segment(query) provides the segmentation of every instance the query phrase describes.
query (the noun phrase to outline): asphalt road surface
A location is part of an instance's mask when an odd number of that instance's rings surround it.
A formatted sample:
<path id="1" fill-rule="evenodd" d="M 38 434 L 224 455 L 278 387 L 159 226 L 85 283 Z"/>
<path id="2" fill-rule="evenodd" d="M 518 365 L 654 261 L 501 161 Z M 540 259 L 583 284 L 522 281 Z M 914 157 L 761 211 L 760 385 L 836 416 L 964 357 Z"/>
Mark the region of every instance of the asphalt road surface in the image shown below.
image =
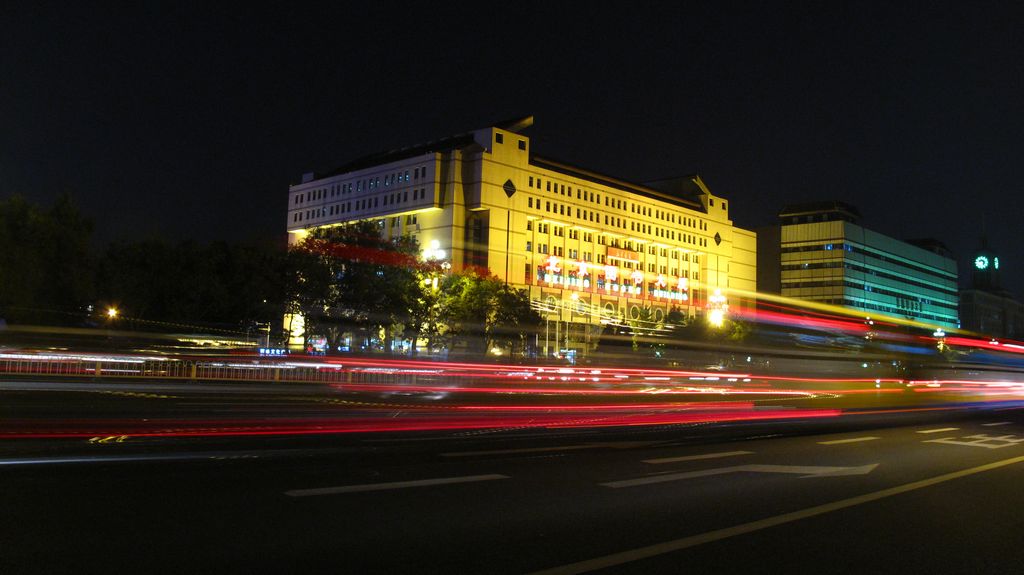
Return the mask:
<path id="1" fill-rule="evenodd" d="M 825 573 L 1019 573 L 1024 562 L 1024 412 L 1019 404 L 1006 402 L 978 406 L 813 419 L 547 429 L 500 427 L 435 432 L 236 437 L 72 437 L 4 440 L 0 445 L 0 509 L 0 573 Z M 5 418 L 49 420 L 47 410 L 22 392 L 5 392 Z M 160 398 L 116 396 L 141 405 Z"/>

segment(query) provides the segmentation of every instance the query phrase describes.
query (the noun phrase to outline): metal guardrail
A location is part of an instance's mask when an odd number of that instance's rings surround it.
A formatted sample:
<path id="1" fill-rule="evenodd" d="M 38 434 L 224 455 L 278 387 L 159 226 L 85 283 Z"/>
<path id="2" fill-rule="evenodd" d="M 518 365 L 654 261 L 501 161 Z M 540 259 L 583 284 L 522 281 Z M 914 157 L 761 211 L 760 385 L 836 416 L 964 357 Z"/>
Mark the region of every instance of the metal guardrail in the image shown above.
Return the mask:
<path id="1" fill-rule="evenodd" d="M 0 358 L 0 373 L 13 375 L 98 378 L 169 379 L 195 381 L 297 382 L 320 383 L 375 383 L 385 381 L 387 376 L 383 374 L 325 366 L 304 366 L 292 364 L 262 363 L 249 363 L 218 360 L 213 361 L 195 360 L 148 360 L 35 358 Z"/>

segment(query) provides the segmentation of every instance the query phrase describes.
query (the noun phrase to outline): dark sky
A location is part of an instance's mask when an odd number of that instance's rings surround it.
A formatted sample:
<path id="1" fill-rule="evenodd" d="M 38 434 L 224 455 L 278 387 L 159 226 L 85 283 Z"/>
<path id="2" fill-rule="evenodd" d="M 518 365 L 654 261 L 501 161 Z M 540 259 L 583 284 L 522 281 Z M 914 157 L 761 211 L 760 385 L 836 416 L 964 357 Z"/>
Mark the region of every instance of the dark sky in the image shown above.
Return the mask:
<path id="1" fill-rule="evenodd" d="M 837 198 L 859 206 L 866 226 L 897 237 L 938 237 L 959 255 L 961 275 L 985 225 L 1006 269 L 1006 283 L 1019 295 L 1024 284 L 1024 246 L 1020 241 L 1020 186 L 1024 145 L 1024 9 L 1017 3 L 916 3 L 903 7 L 855 2 L 702 4 L 670 3 L 656 9 L 627 3 L 608 9 L 589 3 L 435 3 L 298 8 L 290 2 L 260 9 L 255 2 L 222 8 L 196 3 L 0 3 L 0 198 L 17 192 L 43 204 L 67 190 L 95 221 L 101 240 L 157 234 L 172 238 L 245 240 L 284 234 L 287 186 L 307 171 L 325 171 L 367 153 L 419 143 L 524 114 L 536 115 L 530 134 L 537 153 L 628 179 L 641 181 L 698 172 L 713 191 L 731 200 L 736 223 L 749 228 L 771 222 L 783 204 Z"/>

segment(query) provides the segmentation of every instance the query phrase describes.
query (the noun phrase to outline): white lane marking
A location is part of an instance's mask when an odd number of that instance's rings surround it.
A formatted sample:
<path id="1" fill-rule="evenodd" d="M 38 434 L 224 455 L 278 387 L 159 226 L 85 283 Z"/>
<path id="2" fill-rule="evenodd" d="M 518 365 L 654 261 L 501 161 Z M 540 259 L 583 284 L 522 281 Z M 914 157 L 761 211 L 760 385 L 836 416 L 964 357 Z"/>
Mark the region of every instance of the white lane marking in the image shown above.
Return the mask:
<path id="1" fill-rule="evenodd" d="M 1008 425 L 1014 423 L 1009 421 L 1004 421 L 1003 422 L 999 422 L 987 423 L 981 425 L 990 427 Z"/>
<path id="2" fill-rule="evenodd" d="M 283 493 L 292 497 L 300 497 L 385 490 L 399 489 L 437 485 L 474 482 L 503 479 L 508 479 L 508 476 L 497 474 L 467 476 L 396 482 L 369 484 L 351 485 L 334 487 L 290 490 Z"/>
<path id="3" fill-rule="evenodd" d="M 643 460 L 644 463 L 655 464 L 660 464 L 699 460 L 711 459 L 750 454 L 755 453 L 751 451 L 732 451 L 730 452 L 723 452 L 684 456 Z"/>
<path id="4" fill-rule="evenodd" d="M 511 449 L 457 452 L 449 452 L 439 454 L 444 457 L 460 457 L 484 455 L 496 455 L 551 452 L 586 449 L 607 448 L 622 449 L 652 445 L 660 442 L 654 441 L 637 441 L 633 442 L 599 442 L 576 445 Z"/>
<path id="5" fill-rule="evenodd" d="M 926 430 L 920 430 L 915 433 L 926 434 L 944 432 L 957 430 L 960 428 L 952 427 L 946 428 L 941 428 Z"/>
<path id="6" fill-rule="evenodd" d="M 985 434 L 978 434 L 970 436 L 965 436 L 958 441 L 955 437 L 949 437 L 924 441 L 926 443 L 941 443 L 955 445 L 976 447 L 992 449 L 996 449 L 1018 445 L 1024 443 L 1024 438 L 1019 438 L 1015 435 L 993 436 L 989 436 Z"/>
<path id="7" fill-rule="evenodd" d="M 860 475 L 869 473 L 879 464 L 872 464 L 856 467 L 804 466 L 769 465 L 758 465 L 754 464 L 710 469 L 672 474 L 650 476 L 641 478 L 601 483 L 600 485 L 613 488 L 622 488 L 717 475 L 740 472 L 778 473 L 797 474 L 807 477 L 819 477 L 849 475 Z"/>
<path id="8" fill-rule="evenodd" d="M 590 444 L 588 445 L 581 445 L 531 448 L 524 448 L 500 450 L 471 451 L 463 452 L 448 452 L 439 454 L 443 457 L 462 457 L 484 455 L 516 454 L 552 452 L 586 449 L 592 449 L 599 446 Z"/>
<path id="9" fill-rule="evenodd" d="M 869 436 L 866 437 L 862 437 L 836 440 L 824 441 L 817 442 L 818 444 L 825 445 L 832 445 L 850 443 L 877 440 L 881 437 Z"/>
<path id="10" fill-rule="evenodd" d="M 661 543 L 534 572 L 529 575 L 574 575 L 607 568 L 657 556 L 740 535 L 863 504 L 927 487 L 959 478 L 1023 462 L 1024 456 L 1019 456 L 886 489 L 763 519 Z"/>

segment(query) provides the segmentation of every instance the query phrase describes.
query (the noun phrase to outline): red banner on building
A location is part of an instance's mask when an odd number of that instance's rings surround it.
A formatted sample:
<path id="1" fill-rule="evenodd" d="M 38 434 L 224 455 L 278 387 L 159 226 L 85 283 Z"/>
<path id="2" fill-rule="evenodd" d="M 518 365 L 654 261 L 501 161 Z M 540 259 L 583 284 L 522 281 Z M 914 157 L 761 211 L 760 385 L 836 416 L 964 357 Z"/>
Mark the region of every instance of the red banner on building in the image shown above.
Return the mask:
<path id="1" fill-rule="evenodd" d="M 638 262 L 640 261 L 639 253 L 614 247 L 607 247 L 607 257 L 611 258 L 615 258 L 627 261 Z"/>

